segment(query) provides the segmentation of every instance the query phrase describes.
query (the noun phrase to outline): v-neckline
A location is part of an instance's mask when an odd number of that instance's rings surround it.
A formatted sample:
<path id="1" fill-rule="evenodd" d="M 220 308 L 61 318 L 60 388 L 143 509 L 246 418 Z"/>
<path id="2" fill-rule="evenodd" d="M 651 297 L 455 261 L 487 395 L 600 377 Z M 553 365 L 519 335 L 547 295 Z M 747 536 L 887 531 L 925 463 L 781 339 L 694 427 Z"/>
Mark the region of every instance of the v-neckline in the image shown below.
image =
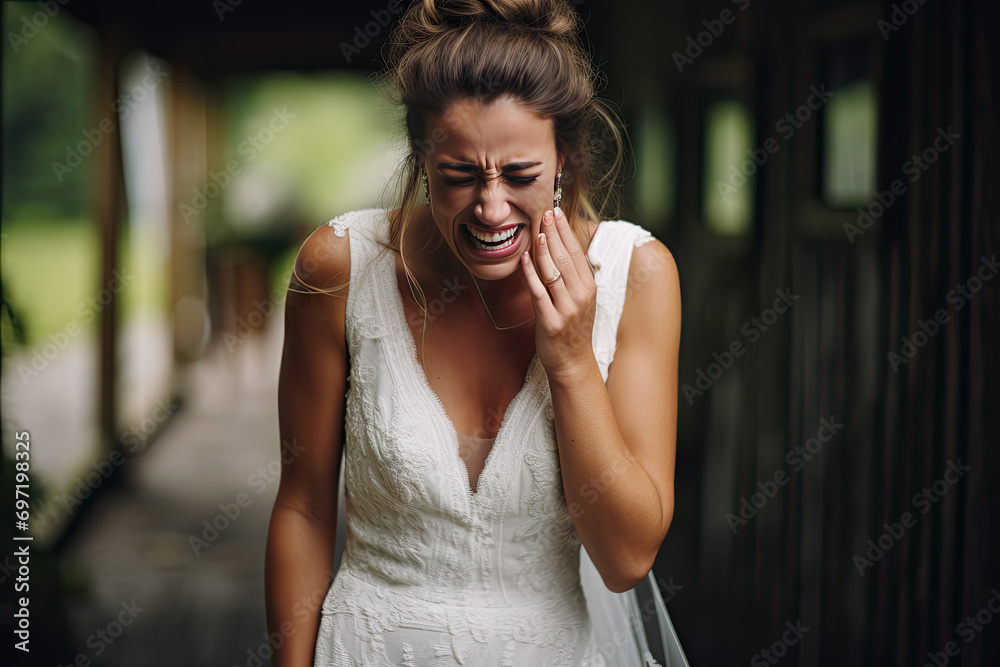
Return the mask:
<path id="1" fill-rule="evenodd" d="M 495 461 L 503 452 L 504 437 L 513 414 L 524 400 L 524 396 L 534 383 L 534 379 L 540 365 L 537 352 L 533 354 L 526 371 L 524 380 L 520 388 L 507 405 L 493 443 L 476 482 L 476 490 L 473 492 L 468 469 L 459 452 L 458 430 L 449 416 L 443 403 L 431 385 L 424 369 L 418 360 L 415 340 L 407 322 L 404 304 L 396 271 L 395 253 L 386 253 L 391 261 L 387 261 L 396 315 L 394 322 L 400 329 L 408 348 L 407 358 L 419 380 L 425 394 L 433 405 L 438 417 L 446 424 L 450 434 L 450 456 L 463 476 L 462 485 L 471 503 L 477 501 L 489 487 L 490 477 L 497 465 Z"/>

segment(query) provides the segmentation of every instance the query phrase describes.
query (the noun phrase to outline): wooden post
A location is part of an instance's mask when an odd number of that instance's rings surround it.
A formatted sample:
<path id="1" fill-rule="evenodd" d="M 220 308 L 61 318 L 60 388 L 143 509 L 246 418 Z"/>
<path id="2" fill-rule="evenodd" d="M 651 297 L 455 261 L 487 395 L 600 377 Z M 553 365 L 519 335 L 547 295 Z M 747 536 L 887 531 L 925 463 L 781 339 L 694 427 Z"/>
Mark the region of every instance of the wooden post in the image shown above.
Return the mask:
<path id="1" fill-rule="evenodd" d="M 120 125 L 115 102 L 118 96 L 118 72 L 121 56 L 121 41 L 117 30 L 112 28 L 105 31 L 100 40 L 97 76 L 97 117 L 102 121 L 107 118 L 113 127 L 108 140 L 94 147 L 96 180 L 95 213 L 101 240 L 101 262 L 99 292 L 120 283 L 116 276 L 118 267 L 119 241 L 122 219 L 123 197 L 122 151 Z M 119 294 L 113 294 L 108 304 L 100 310 L 100 324 L 98 392 L 99 427 L 102 451 L 109 451 L 116 444 L 117 418 L 117 393 L 118 383 L 116 357 L 120 321 Z"/>
<path id="2" fill-rule="evenodd" d="M 207 341 L 208 327 L 206 301 L 204 247 L 207 203 L 203 199 L 206 176 L 207 120 L 205 95 L 201 83 L 183 61 L 173 61 L 170 129 L 170 163 L 172 195 L 171 218 L 171 267 L 170 271 L 175 373 L 182 374 L 188 363 L 201 355 Z"/>

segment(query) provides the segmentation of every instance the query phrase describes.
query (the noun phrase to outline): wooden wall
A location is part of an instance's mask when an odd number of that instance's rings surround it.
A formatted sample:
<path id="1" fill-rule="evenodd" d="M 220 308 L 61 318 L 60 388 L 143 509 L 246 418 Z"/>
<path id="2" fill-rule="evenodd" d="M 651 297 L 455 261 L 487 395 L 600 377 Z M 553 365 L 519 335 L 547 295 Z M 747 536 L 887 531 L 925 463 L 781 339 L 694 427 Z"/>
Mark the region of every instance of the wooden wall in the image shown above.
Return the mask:
<path id="1" fill-rule="evenodd" d="M 582 4 L 597 32 L 597 47 L 609 76 L 608 94 L 619 97 L 632 129 L 649 104 L 668 113 L 676 132 L 676 203 L 669 216 L 646 220 L 638 209 L 631 216 L 657 232 L 678 259 L 684 302 L 680 383 L 691 384 L 736 341 L 749 342 L 741 327 L 773 305 L 777 290 L 789 289 L 799 298 L 700 395 L 680 398 L 676 517 L 655 569 L 662 582 L 681 586 L 668 605 L 693 665 L 770 664 L 764 654 L 797 621 L 809 630 L 771 655 L 780 665 L 922 665 L 953 640 L 960 652 L 948 664 L 979 665 L 1000 654 L 1000 623 L 963 635 L 958 623 L 986 606 L 992 588 L 998 586 L 997 493 L 990 480 L 997 475 L 998 352 L 1000 280 L 986 281 L 971 300 L 948 293 L 977 274 L 982 258 L 996 254 L 1000 215 L 996 95 L 1000 82 L 996 10 L 985 1 L 916 3 L 893 21 L 895 2 L 716 2 L 624 2 L 612 10 Z M 861 236 L 846 233 L 844 225 L 858 225 L 859 212 L 826 207 L 818 193 L 822 159 L 822 110 L 781 146 L 755 175 L 753 220 L 747 233 L 727 238 L 707 231 L 702 208 L 705 110 L 715 99 L 738 99 L 752 110 L 757 138 L 773 135 L 775 123 L 826 80 L 825 53 L 851 43 L 865 52 L 878 100 L 877 185 L 880 194 L 901 178 L 905 188 Z M 681 72 L 672 56 L 727 8 L 736 18 Z M 949 127 L 958 135 L 913 182 L 903 166 Z M 902 336 L 912 341 L 940 308 L 949 317 L 904 364 L 888 356 L 902 351 Z M 789 464 L 787 453 L 821 435 L 822 420 L 842 425 L 808 462 Z M 729 519 L 754 492 L 774 492 L 745 524 Z M 940 480 L 958 459 L 972 469 L 938 486 L 939 502 L 913 497 Z M 907 513 L 913 518 L 897 539 L 884 533 Z M 885 551 L 865 555 L 881 536 Z M 788 482 L 770 486 L 779 472 Z"/>

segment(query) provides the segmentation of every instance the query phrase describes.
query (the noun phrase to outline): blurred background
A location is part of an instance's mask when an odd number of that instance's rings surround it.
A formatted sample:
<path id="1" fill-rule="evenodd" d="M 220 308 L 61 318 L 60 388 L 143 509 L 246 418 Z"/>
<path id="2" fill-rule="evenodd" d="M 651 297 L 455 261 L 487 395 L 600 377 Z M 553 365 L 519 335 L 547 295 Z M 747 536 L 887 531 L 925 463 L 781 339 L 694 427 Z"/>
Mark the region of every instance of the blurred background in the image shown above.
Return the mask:
<path id="1" fill-rule="evenodd" d="M 613 4 L 576 0 L 594 55 L 607 77 L 602 93 L 621 107 L 636 159 L 620 216 L 649 228 L 673 251 L 681 274 L 683 309 L 675 518 L 654 569 L 691 665 L 986 665 L 1000 657 L 1000 578 L 998 462 L 1000 283 L 995 256 L 1000 225 L 998 16 L 987 1 L 624 0 Z M 276 398 L 284 293 L 296 248 L 313 229 L 344 211 L 390 204 L 405 144 L 400 114 L 371 81 L 373 60 L 406 2 L 329 2 L 55 0 L 3 3 L 2 351 L 3 515 L 17 513 L 18 471 L 30 477 L 30 528 L 0 521 L 3 665 L 269 665 L 263 605 L 263 549 L 280 460 Z M 19 580 L 30 585 L 30 655 L 13 649 L 16 638 Z M 27 543 L 31 554 L 27 580 L 14 551 Z"/>

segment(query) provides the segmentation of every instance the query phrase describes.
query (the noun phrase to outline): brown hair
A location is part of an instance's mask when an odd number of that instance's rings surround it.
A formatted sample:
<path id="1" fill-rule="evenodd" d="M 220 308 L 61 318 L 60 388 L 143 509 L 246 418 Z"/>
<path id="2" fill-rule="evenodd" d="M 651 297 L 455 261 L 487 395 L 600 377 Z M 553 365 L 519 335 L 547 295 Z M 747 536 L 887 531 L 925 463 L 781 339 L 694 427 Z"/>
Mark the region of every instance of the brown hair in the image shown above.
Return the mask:
<path id="1" fill-rule="evenodd" d="M 583 24 L 569 0 L 417 0 L 405 11 L 387 39 L 377 82 L 405 109 L 405 122 L 409 151 L 404 160 L 398 190 L 397 213 L 390 216 L 388 247 L 402 252 L 402 238 L 408 226 L 416 219 L 424 197 L 420 174 L 423 162 L 441 136 L 426 136 L 425 121 L 430 114 L 445 113 L 452 102 L 469 99 L 488 103 L 504 96 L 515 100 L 528 110 L 553 121 L 556 147 L 565 160 L 562 169 L 562 206 L 572 226 L 579 219 L 596 220 L 618 211 L 620 178 L 626 161 L 625 135 L 614 108 L 596 95 L 600 78 L 579 38 Z M 403 266 L 417 304 L 426 311 L 423 291 L 403 258 Z M 337 291 L 347 284 L 324 290 L 307 285 L 296 275 L 299 284 L 311 291 Z"/>
<path id="2" fill-rule="evenodd" d="M 403 14 L 386 43 L 381 80 L 387 80 L 403 106 L 410 151 L 404 161 L 398 213 L 390 222 L 389 246 L 399 250 L 403 233 L 424 199 L 419 169 L 438 138 L 425 136 L 426 116 L 444 112 L 452 102 L 469 98 L 487 103 L 502 97 L 511 97 L 530 111 L 553 121 L 557 150 L 566 158 L 562 169 L 563 207 L 571 223 L 580 218 L 595 220 L 617 208 L 619 179 L 625 160 L 625 138 L 615 111 L 596 95 L 598 75 L 580 42 L 581 21 L 568 0 L 418 0 Z"/>

